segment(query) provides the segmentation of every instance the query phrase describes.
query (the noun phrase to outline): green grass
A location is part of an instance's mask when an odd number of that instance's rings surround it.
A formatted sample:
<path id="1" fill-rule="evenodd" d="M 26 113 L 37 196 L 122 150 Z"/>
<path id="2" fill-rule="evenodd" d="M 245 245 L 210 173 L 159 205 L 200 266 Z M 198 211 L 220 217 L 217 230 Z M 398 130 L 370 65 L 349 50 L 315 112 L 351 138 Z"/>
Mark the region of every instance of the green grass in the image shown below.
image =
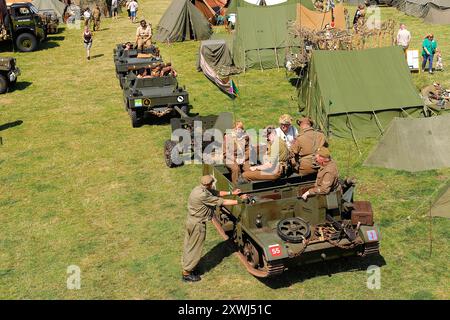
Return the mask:
<path id="1" fill-rule="evenodd" d="M 123 111 L 121 91 L 114 73 L 112 51 L 114 44 L 131 39 L 136 27 L 122 16 L 118 21 L 104 20 L 101 31 L 95 34 L 92 55 L 101 55 L 89 62 L 85 59 L 80 30 L 67 30 L 51 38 L 44 49 L 29 54 L 2 52 L 2 56 L 15 56 L 22 71 L 17 90 L 0 97 L 0 125 L 20 120 L 23 124 L 0 132 L 3 139 L 0 152 L 0 298 L 55 299 L 221 299 L 360 299 L 449 299 L 449 220 L 433 219 L 433 255 L 429 258 L 428 221 L 423 210 L 416 210 L 450 175 L 449 169 L 414 174 L 389 170 L 362 167 L 362 162 L 376 143 L 374 139 L 360 141 L 363 155 L 359 155 L 351 141 L 332 139 L 332 151 L 339 164 L 341 174 L 356 176 L 359 182 L 357 198 L 371 200 L 383 238 L 381 250 L 385 263 L 382 269 L 382 288 L 374 291 L 366 289 L 366 266 L 377 261 L 339 260 L 326 265 L 316 264 L 288 271 L 286 275 L 269 282 L 260 281 L 247 273 L 235 257 L 225 250 L 215 230 L 209 224 L 205 251 L 207 265 L 212 268 L 198 284 L 185 284 L 180 281 L 180 263 L 187 197 L 201 175 L 201 166 L 187 166 L 168 170 L 163 159 L 163 142 L 170 137 L 169 125 L 158 125 L 132 129 L 127 114 Z M 235 77 L 242 96 L 234 104 L 200 73 L 196 71 L 198 41 L 161 46 L 163 57 L 172 61 L 179 73 L 179 80 L 189 91 L 194 111 L 206 115 L 230 110 L 250 128 L 259 128 L 276 121 L 281 113 L 297 114 L 295 91 L 282 70 L 252 71 Z M 444 62 L 450 63 L 449 27 L 427 25 L 390 8 L 382 8 L 383 17 L 406 22 L 413 35 L 412 47 L 418 47 L 423 34 L 432 31 L 443 49 Z M 143 4 L 143 14 L 155 26 L 170 0 L 155 1 Z M 81 268 L 81 290 L 66 289 L 66 267 L 73 264 Z M 436 79 L 450 86 L 450 72 L 415 75 L 413 79 L 418 88 Z"/>

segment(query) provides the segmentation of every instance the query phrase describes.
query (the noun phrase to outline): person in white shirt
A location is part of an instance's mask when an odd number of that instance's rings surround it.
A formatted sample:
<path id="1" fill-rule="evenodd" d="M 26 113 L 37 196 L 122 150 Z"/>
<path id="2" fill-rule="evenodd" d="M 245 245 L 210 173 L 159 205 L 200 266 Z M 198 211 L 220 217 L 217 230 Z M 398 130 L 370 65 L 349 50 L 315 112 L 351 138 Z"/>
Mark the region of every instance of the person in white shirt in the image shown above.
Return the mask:
<path id="1" fill-rule="evenodd" d="M 83 15 L 85 22 L 85 26 L 89 26 L 90 24 L 91 15 L 90 10 L 89 8 L 86 8 L 83 14 Z"/>
<path id="2" fill-rule="evenodd" d="M 293 120 L 291 116 L 287 114 L 283 114 L 279 119 L 279 123 L 280 127 L 276 128 L 275 131 L 277 136 L 283 140 L 286 144 L 289 149 L 291 146 L 298 134 L 298 130 L 293 126 L 292 125 L 292 120 Z"/>
<path id="3" fill-rule="evenodd" d="M 130 15 L 132 23 L 135 23 L 136 21 L 136 12 L 138 8 L 138 3 L 134 0 L 132 0 L 128 5 L 128 7 L 127 7 L 130 11 Z"/>
<path id="4" fill-rule="evenodd" d="M 398 31 L 396 39 L 396 44 L 402 47 L 406 55 L 406 50 L 408 49 L 410 41 L 411 41 L 411 36 L 410 32 L 406 29 L 406 25 L 402 23 L 401 25 L 400 23 L 400 28 Z"/>

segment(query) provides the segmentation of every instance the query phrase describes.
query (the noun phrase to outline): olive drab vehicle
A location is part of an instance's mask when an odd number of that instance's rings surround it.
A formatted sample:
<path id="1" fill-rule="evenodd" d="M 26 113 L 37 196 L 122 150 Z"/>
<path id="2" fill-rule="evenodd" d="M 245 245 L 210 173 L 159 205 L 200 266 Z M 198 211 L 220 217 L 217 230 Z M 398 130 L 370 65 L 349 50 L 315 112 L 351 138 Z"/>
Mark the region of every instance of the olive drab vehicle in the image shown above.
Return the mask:
<path id="1" fill-rule="evenodd" d="M 10 87 L 16 83 L 17 79 L 20 74 L 20 69 L 16 65 L 16 59 L 9 57 L 0 57 L 0 95 L 8 91 Z"/>
<path id="2" fill-rule="evenodd" d="M 305 200 L 300 197 L 304 192 L 314 185 L 315 176 L 303 176 L 293 175 L 274 181 L 259 181 L 236 186 L 231 183 L 230 173 L 224 165 L 209 165 L 203 164 L 203 174 L 212 174 L 216 180 L 216 190 L 230 190 L 237 187 L 244 193 L 249 195 L 249 199 L 241 205 L 218 209 L 212 219 L 213 224 L 224 239 L 231 239 L 236 245 L 239 258 L 249 272 L 256 277 L 270 277 L 278 275 L 291 266 L 329 260 L 347 256 L 364 256 L 379 254 L 380 235 L 373 222 L 373 215 L 370 203 L 366 201 L 353 201 L 353 192 L 355 187 L 352 181 L 342 181 L 343 192 L 333 192 L 327 195 L 316 195 Z"/>
<path id="3" fill-rule="evenodd" d="M 14 3 L 8 6 L 6 6 L 5 0 L 0 0 L 0 41 L 12 41 L 18 50 L 22 52 L 28 52 L 36 50 L 40 41 L 43 41 L 47 36 L 46 31 L 47 27 L 38 12 L 37 8 L 31 3 Z"/>
<path id="4" fill-rule="evenodd" d="M 216 129 L 226 133 L 226 130 L 232 128 L 233 122 L 233 117 L 232 113 L 224 112 L 217 115 L 200 116 L 198 115 L 191 117 L 189 116 L 177 107 L 174 108 L 181 114 L 181 118 L 172 118 L 171 121 L 172 139 L 166 141 L 164 147 L 164 154 L 166 165 L 170 168 L 172 168 L 184 165 L 184 162 L 194 160 L 196 152 L 203 152 L 208 145 L 220 143 L 211 138 L 212 141 L 205 141 L 205 131 L 212 129 Z M 180 129 L 186 130 L 187 135 L 178 135 L 176 131 Z M 198 158 L 198 159 L 202 159 L 201 154 Z M 195 140 L 199 138 L 203 138 L 200 140 Z M 198 148 L 196 145 L 198 142 Z"/>
<path id="5" fill-rule="evenodd" d="M 177 78 L 171 75 L 149 78 L 139 78 L 136 73 L 142 69 L 151 69 L 157 67 L 162 66 L 163 61 L 159 54 L 159 49 L 153 46 L 151 48 L 140 51 L 134 49 L 124 50 L 124 45 L 120 44 L 115 48 L 113 57 L 116 69 L 116 74 L 119 80 L 120 85 L 123 90 L 123 96 L 125 109 L 129 114 L 131 119 L 132 127 L 138 127 L 142 125 L 145 116 L 161 117 L 167 115 L 171 115 L 178 116 L 180 113 L 176 110 L 180 110 L 186 114 L 189 112 L 189 96 L 187 91 L 183 88 L 179 86 Z"/>

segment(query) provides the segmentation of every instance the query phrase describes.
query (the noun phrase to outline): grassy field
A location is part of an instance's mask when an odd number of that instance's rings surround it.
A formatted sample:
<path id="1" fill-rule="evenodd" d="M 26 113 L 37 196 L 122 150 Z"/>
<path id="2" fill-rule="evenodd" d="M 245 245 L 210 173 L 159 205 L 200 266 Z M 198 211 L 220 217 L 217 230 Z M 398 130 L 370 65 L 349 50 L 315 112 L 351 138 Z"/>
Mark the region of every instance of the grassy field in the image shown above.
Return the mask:
<path id="1" fill-rule="evenodd" d="M 433 253 L 429 256 L 429 222 L 423 204 L 450 175 L 450 169 L 413 174 L 389 170 L 362 167 L 362 162 L 376 143 L 374 139 L 360 141 L 362 153 L 361 157 L 350 140 L 331 139 L 331 148 L 342 174 L 356 176 L 359 182 L 357 198 L 371 200 L 382 235 L 382 259 L 365 261 L 347 259 L 295 269 L 272 281 L 261 281 L 249 275 L 225 246 L 210 224 L 202 267 L 207 271 L 199 284 L 184 284 L 180 278 L 180 263 L 187 197 L 201 175 L 201 167 L 191 165 L 169 170 L 163 160 L 163 144 L 170 136 L 169 125 L 148 125 L 133 130 L 122 105 L 122 94 L 115 76 L 112 55 L 114 44 L 132 39 L 136 27 L 122 15 L 118 21 L 104 19 L 101 30 L 95 34 L 91 61 L 85 60 L 80 30 L 67 30 L 50 38 L 41 50 L 27 54 L 2 51 L 1 56 L 16 56 L 22 73 L 16 90 L 0 97 L 0 135 L 3 139 L 0 154 L 0 298 L 53 299 L 390 299 L 446 299 L 450 297 L 449 261 L 450 221 L 445 219 L 433 218 Z M 241 96 L 234 104 L 196 70 L 198 41 L 161 46 L 163 57 L 172 61 L 179 74 L 179 81 L 188 88 L 195 111 L 205 115 L 230 110 L 250 128 L 259 128 L 276 121 L 281 113 L 297 114 L 295 89 L 287 79 L 284 71 L 251 71 L 236 77 Z M 450 63 L 450 31 L 448 27 L 427 25 L 418 19 L 406 16 L 391 8 L 382 8 L 383 17 L 405 22 L 413 35 L 412 47 L 418 47 L 425 33 L 431 31 L 443 49 L 444 62 Z M 141 15 L 156 25 L 170 0 L 149 0 L 141 3 Z M 376 263 L 381 264 L 381 290 L 369 290 L 366 286 L 366 266 Z M 433 74 L 415 74 L 414 81 L 418 88 L 436 79 L 450 87 L 450 71 Z M 81 267 L 81 290 L 68 290 L 66 286 L 68 265 Z M 5 124 L 17 122 L 21 125 L 8 128 Z"/>

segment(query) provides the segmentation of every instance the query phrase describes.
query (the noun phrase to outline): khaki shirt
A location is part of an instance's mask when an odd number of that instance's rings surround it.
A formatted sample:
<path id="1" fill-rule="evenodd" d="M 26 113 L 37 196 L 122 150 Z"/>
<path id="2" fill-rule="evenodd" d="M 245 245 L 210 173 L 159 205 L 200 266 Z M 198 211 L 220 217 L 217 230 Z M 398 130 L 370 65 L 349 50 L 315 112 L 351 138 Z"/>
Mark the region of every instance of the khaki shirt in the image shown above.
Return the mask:
<path id="1" fill-rule="evenodd" d="M 219 192 L 215 190 L 209 190 L 204 187 L 200 185 L 194 188 L 191 193 L 188 200 L 188 211 L 189 209 L 188 218 L 192 219 L 197 222 L 202 223 L 207 221 L 211 219 L 214 213 L 215 207 L 223 205 L 224 199 L 219 196 Z"/>
<path id="2" fill-rule="evenodd" d="M 94 8 L 92 12 L 92 14 L 94 18 L 95 19 L 99 19 L 101 15 L 101 13 L 99 9 L 95 8 Z"/>
<path id="3" fill-rule="evenodd" d="M 231 164 L 235 162 L 239 164 L 243 164 L 244 162 L 249 160 L 250 155 L 249 144 L 249 137 L 245 132 L 242 137 L 238 138 L 234 129 L 232 133 L 228 133 L 224 136 L 223 145 L 223 153 L 225 164 Z"/>
<path id="4" fill-rule="evenodd" d="M 136 32 L 136 36 L 143 38 L 147 38 L 151 36 L 152 36 L 152 31 L 150 25 L 147 25 L 146 28 L 144 28 L 141 26 L 138 27 Z"/>
<path id="5" fill-rule="evenodd" d="M 330 192 L 339 190 L 341 188 L 338 179 L 339 175 L 336 163 L 332 159 L 329 163 L 324 166 L 319 169 L 314 187 L 309 190 L 310 194 L 329 194 Z"/>
<path id="6" fill-rule="evenodd" d="M 315 130 L 311 127 L 301 131 L 301 132 L 297 137 L 290 149 L 290 151 L 293 156 L 298 156 L 303 157 L 312 155 L 317 152 L 317 149 L 327 144 L 326 140 L 325 135 L 321 132 Z"/>

